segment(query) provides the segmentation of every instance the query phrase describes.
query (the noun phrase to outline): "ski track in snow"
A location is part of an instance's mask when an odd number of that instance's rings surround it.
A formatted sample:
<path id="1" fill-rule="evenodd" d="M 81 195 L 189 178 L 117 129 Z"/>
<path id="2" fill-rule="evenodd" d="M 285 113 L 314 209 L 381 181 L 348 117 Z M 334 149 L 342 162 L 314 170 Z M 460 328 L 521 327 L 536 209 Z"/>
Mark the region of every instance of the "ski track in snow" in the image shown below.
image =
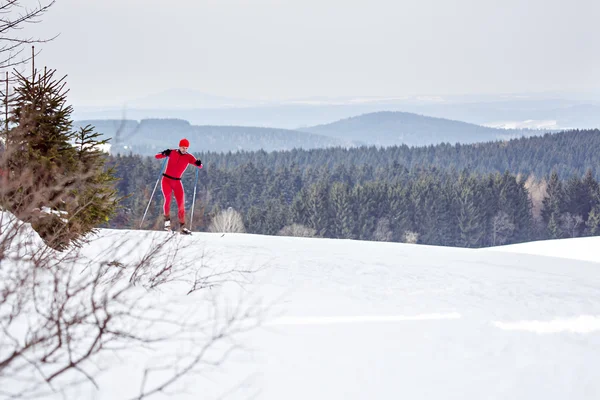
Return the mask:
<path id="1" fill-rule="evenodd" d="M 455 319 L 459 319 L 461 316 L 457 313 L 450 313 L 448 314 L 426 314 L 410 316 L 402 316 L 398 315 L 394 316 L 385 316 L 381 315 L 375 316 L 340 316 L 318 317 L 295 317 L 291 316 L 279 318 L 277 320 L 267 323 L 267 325 L 313 325 L 334 324 L 357 323 L 393 322 L 408 321 L 436 320 Z"/>
<path id="2" fill-rule="evenodd" d="M 379 308 L 397 311 L 374 318 L 396 318 L 398 322 L 421 315 L 434 314 L 449 314 L 498 327 L 503 323 L 533 319 L 543 316 L 546 321 L 584 315 L 600 315 L 600 274 L 595 273 L 598 265 L 584 262 L 525 254 L 502 253 L 501 258 L 492 251 L 405 245 L 397 246 L 393 244 L 322 239 L 274 238 L 274 247 L 264 246 L 259 235 L 231 235 L 218 241 L 206 241 L 215 262 L 244 264 L 237 252 L 235 257 L 226 256 L 228 247 L 239 249 L 256 263 L 262 262 L 266 266 L 265 281 L 284 290 L 293 300 L 294 293 L 308 289 L 329 295 L 355 300 L 372 311 Z M 312 249 L 317 248 L 323 251 L 306 253 L 302 246 L 281 247 L 286 249 L 279 254 L 279 242 L 307 241 Z M 335 323 L 336 319 L 350 318 L 361 319 L 360 315 L 344 315 L 330 314 L 323 316 L 307 316 L 294 318 L 329 318 L 329 323 Z M 362 246 L 390 250 L 377 252 L 363 251 Z M 256 245 L 238 245 L 238 241 L 258 242 Z M 574 263 L 573 269 L 565 268 L 568 263 Z M 568 324 L 570 320 L 564 319 L 562 324 Z M 539 259 L 546 261 L 539 265 Z"/>

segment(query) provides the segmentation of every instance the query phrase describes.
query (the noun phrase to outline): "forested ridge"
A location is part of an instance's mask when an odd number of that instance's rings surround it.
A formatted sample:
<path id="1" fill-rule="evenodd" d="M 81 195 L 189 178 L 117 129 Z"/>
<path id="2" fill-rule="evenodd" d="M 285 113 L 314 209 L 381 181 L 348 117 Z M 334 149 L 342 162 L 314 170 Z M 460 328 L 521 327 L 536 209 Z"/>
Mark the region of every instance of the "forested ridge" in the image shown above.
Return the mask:
<path id="1" fill-rule="evenodd" d="M 231 207 L 242 215 L 246 232 L 262 234 L 277 234 L 285 227 L 301 225 L 317 236 L 369 240 L 404 241 L 450 246 L 477 247 L 549 238 L 596 235 L 600 218 L 597 166 L 600 135 L 599 130 L 576 130 L 541 136 L 468 145 L 450 144 L 422 147 L 395 146 L 386 148 L 368 147 L 281 151 L 277 152 L 194 153 L 205 165 L 199 174 L 194 226 L 195 230 L 205 230 L 213 217 L 223 210 Z M 139 222 L 160 172 L 161 162 L 153 158 L 134 155 L 111 156 L 109 164 L 115 167 L 119 180 L 117 187 L 121 195 L 127 195 L 117 216 L 110 221 L 111 228 L 133 228 Z M 149 222 L 146 227 L 156 227 L 160 220 L 162 196 L 159 191 L 155 196 L 149 211 Z M 190 167 L 183 177 L 187 204 L 191 205 L 194 175 Z"/>

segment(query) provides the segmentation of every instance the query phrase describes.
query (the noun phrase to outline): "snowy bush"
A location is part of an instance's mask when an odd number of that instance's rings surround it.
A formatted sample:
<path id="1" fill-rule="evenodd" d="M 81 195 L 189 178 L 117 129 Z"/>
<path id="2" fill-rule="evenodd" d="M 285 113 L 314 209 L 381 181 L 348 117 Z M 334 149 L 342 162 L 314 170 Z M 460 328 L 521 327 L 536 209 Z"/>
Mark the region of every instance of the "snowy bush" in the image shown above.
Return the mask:
<path id="1" fill-rule="evenodd" d="M 230 207 L 226 210 L 221 212 L 214 217 L 209 227 L 209 232 L 228 233 L 244 233 L 245 229 L 242 217 L 240 213 Z"/>
<path id="2" fill-rule="evenodd" d="M 419 235 L 417 232 L 410 231 L 406 231 L 404 235 L 404 242 L 407 243 L 414 244 L 418 243 L 418 239 Z"/>
<path id="3" fill-rule="evenodd" d="M 292 224 L 281 229 L 278 233 L 279 236 L 306 237 L 316 237 L 316 230 L 299 224 Z"/>

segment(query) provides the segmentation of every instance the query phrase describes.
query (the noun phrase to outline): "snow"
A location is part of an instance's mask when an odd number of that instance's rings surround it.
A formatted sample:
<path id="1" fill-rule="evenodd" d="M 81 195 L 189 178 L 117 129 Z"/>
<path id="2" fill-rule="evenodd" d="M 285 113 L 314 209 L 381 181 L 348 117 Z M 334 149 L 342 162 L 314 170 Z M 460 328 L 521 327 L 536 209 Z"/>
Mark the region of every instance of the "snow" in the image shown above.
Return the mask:
<path id="1" fill-rule="evenodd" d="M 500 129 L 521 129 L 544 130 L 550 130 L 569 129 L 566 127 L 562 127 L 558 125 L 558 121 L 554 120 L 526 120 L 522 121 L 497 121 L 483 124 L 483 126 Z"/>
<path id="2" fill-rule="evenodd" d="M 49 215 L 54 215 L 59 216 L 59 217 L 68 215 L 68 212 L 59 210 L 52 210 L 50 207 L 46 206 L 42 206 L 40 210 L 41 213 Z M 69 223 L 67 218 L 60 218 L 61 222 L 65 223 Z"/>
<path id="3" fill-rule="evenodd" d="M 110 153 L 110 150 L 112 145 L 108 143 L 104 143 L 106 144 L 99 145 L 97 146 L 99 150 L 106 153 Z"/>
<path id="4" fill-rule="evenodd" d="M 520 253 L 554 257 L 577 260 L 596 262 L 600 262 L 600 253 L 596 246 L 600 245 L 600 237 L 584 237 L 582 238 L 576 238 L 549 240 L 500 246 L 489 249 L 483 251 L 499 251 L 515 253 Z"/>
<path id="5" fill-rule="evenodd" d="M 550 321 L 521 321 L 508 323 L 496 322 L 495 325 L 501 329 L 510 330 L 523 330 L 541 334 L 565 332 L 584 333 L 588 333 L 596 331 L 600 331 L 600 318 L 588 316 L 580 316 L 580 317 L 568 319 L 562 319 Z"/>
<path id="6" fill-rule="evenodd" d="M 600 237 L 571 239 L 513 245 L 487 249 L 465 249 L 407 244 L 309 238 L 274 237 L 246 234 L 197 233 L 177 238 L 178 243 L 190 246 L 177 257 L 222 267 L 260 268 L 253 281 L 219 291 L 205 290 L 227 305 L 230 298 L 260 299 L 260 307 L 268 307 L 263 325 L 236 338 L 239 348 L 219 367 L 206 369 L 179 382 L 172 390 L 151 397 L 157 399 L 263 399 L 268 400 L 333 399 L 599 399 L 600 393 L 597 365 L 600 354 L 600 256 L 593 251 L 600 243 Z M 162 363 L 164 354 L 186 356 L 187 344 L 169 343 L 163 349 L 129 351 L 97 362 L 106 369 L 97 380 L 100 390 L 90 385 L 80 387 L 75 398 L 98 399 L 133 398 L 140 387 L 143 366 Z M 141 256 L 168 232 L 102 230 L 97 239 L 82 250 L 86 258 L 100 260 L 112 245 L 126 243 L 119 251 L 119 257 L 134 259 Z M 200 297 L 162 291 L 153 294 L 175 314 L 201 306 Z"/>

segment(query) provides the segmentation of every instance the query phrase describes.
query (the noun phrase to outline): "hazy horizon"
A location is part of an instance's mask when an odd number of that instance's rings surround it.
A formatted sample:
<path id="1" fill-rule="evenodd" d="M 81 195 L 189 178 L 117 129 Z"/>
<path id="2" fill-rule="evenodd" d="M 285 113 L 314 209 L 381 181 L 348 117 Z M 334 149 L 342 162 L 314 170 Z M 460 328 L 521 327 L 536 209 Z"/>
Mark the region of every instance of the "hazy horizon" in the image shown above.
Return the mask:
<path id="1" fill-rule="evenodd" d="M 600 102 L 600 89 L 596 89 L 573 91 L 543 91 L 521 92 L 483 92 L 447 94 L 425 93 L 410 95 L 403 95 L 374 96 L 357 94 L 343 95 L 285 96 L 268 98 L 263 96 L 227 96 L 191 88 L 179 87 L 174 87 L 149 93 L 137 95 L 133 94 L 120 103 L 102 103 L 92 104 L 80 103 L 76 105 L 86 108 L 120 108 L 124 106 L 134 108 L 140 107 L 139 103 L 151 99 L 166 97 L 170 95 L 187 95 L 191 98 L 204 98 L 216 101 L 231 101 L 230 106 L 264 106 L 282 104 L 290 104 L 323 100 L 332 104 L 342 104 L 374 101 L 403 102 L 412 103 L 419 102 L 425 104 L 500 101 L 554 100 L 562 99 L 579 100 L 593 102 Z M 193 109 L 194 107 L 192 103 L 188 108 Z"/>
<path id="2" fill-rule="evenodd" d="M 600 46 L 592 39 L 600 35 L 600 27 L 595 22 L 600 15 L 600 3 L 590 0 L 533 0 L 524 4 L 517 0 L 508 0 L 499 5 L 477 0 L 460 0 L 451 4 L 437 0 L 426 0 L 415 3 L 377 0 L 346 2 L 339 0 L 259 0 L 251 2 L 240 0 L 173 0 L 167 7 L 159 0 L 95 0 L 91 1 L 59 0 L 41 19 L 41 23 L 27 26 L 24 34 L 45 37 L 61 34 L 54 41 L 42 45 L 36 64 L 58 69 L 59 74 L 67 74 L 71 103 L 83 106 L 117 105 L 175 88 L 185 88 L 221 97 L 257 100 L 284 100 L 323 97 L 384 97 L 563 92 L 594 92 L 600 90 Z"/>

